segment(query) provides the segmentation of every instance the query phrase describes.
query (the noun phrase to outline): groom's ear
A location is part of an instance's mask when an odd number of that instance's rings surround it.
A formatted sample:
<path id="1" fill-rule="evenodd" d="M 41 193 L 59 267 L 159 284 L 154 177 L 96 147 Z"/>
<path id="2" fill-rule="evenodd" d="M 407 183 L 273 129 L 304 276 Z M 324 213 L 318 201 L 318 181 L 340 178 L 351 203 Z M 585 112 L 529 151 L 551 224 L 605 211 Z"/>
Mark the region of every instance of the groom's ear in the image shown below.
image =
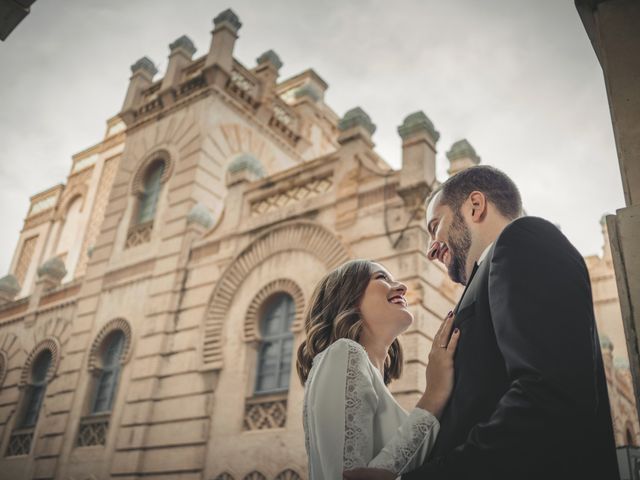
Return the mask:
<path id="1" fill-rule="evenodd" d="M 486 216 L 487 210 L 487 199 L 484 193 L 478 191 L 474 191 L 469 194 L 468 200 L 468 207 L 470 211 L 470 218 L 473 223 L 479 223 L 483 221 Z"/>

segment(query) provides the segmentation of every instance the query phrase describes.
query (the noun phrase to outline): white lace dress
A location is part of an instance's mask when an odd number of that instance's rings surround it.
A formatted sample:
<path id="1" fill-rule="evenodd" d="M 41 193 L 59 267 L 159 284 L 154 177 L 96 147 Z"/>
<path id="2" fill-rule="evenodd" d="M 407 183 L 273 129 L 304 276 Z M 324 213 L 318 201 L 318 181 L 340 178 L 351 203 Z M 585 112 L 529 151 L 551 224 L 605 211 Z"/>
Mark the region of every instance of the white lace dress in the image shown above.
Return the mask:
<path id="1" fill-rule="evenodd" d="M 343 480 L 342 472 L 353 468 L 368 467 L 387 469 L 399 475 L 420 466 L 435 442 L 440 425 L 437 419 L 428 411 L 415 407 L 409 414 L 398 404 L 385 385 L 381 372 L 372 365 L 364 348 L 356 342 L 348 339 L 339 339 L 315 357 L 305 386 L 303 419 L 306 447 L 309 463 L 309 480 Z"/>

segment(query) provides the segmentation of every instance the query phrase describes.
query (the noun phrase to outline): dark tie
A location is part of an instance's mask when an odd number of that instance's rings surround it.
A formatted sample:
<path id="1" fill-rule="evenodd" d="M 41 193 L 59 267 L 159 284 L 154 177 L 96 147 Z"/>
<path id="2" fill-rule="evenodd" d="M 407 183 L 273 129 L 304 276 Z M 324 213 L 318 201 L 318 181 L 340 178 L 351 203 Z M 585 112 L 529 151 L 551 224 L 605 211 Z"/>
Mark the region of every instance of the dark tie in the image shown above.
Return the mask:
<path id="1" fill-rule="evenodd" d="M 460 305 L 465 294 L 474 277 L 474 276 L 478 269 L 479 265 L 477 262 L 474 262 L 474 265 L 464 290 L 455 308 L 454 309 L 454 314 L 457 313 L 459 306 Z"/>

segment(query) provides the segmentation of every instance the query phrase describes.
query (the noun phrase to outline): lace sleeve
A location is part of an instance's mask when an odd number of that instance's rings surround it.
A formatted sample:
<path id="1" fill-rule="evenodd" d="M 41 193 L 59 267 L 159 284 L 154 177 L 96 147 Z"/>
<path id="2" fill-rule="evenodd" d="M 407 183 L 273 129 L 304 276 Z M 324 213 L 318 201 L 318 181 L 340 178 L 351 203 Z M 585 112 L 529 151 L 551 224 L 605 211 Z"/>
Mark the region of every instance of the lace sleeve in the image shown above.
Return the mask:
<path id="1" fill-rule="evenodd" d="M 376 406 L 370 399 L 375 395 L 367 355 L 363 348 L 354 342 L 349 342 L 345 395 L 346 400 L 345 417 L 344 471 L 364 466 L 388 470 L 398 475 L 421 465 L 435 442 L 439 428 L 439 422 L 430 412 L 416 407 L 400 426 L 393 437 L 375 457 L 372 450 L 373 424 Z"/>
<path id="2" fill-rule="evenodd" d="M 420 466 L 434 442 L 439 428 L 438 420 L 429 412 L 416 408 L 400 426 L 391 440 L 375 456 L 374 447 L 374 419 L 380 401 L 374 387 L 373 372 L 363 347 L 351 340 L 340 339 L 328 348 L 323 358 L 318 362 L 313 381 L 313 394 L 310 399 L 312 429 L 318 457 L 309 460 L 321 466 L 324 479 L 342 478 L 342 471 L 362 467 L 382 468 L 398 474 Z"/>
<path id="3" fill-rule="evenodd" d="M 320 478 L 327 479 L 341 479 L 343 470 L 366 466 L 368 462 L 373 456 L 373 419 L 379 401 L 373 386 L 372 372 L 362 360 L 365 353 L 359 345 L 350 340 L 340 339 L 330 346 L 314 364 L 313 375 L 310 386 L 308 423 L 307 427 L 311 434 L 310 442 L 315 448 L 308 447 L 311 452 L 309 462 L 315 466 Z"/>
<path id="4" fill-rule="evenodd" d="M 374 459 L 369 462 L 368 467 L 388 470 L 398 475 L 408 472 L 421 466 L 434 444 L 440 427 L 438 420 L 430 412 L 416 407 L 399 428 L 392 440 L 387 443 Z"/>

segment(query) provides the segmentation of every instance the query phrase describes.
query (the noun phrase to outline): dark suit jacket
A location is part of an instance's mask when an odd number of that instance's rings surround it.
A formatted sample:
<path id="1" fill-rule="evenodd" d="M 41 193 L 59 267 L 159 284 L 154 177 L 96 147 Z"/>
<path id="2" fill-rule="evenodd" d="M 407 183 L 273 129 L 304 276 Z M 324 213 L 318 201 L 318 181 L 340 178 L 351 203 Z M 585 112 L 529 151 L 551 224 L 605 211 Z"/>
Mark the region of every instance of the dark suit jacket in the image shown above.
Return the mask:
<path id="1" fill-rule="evenodd" d="M 556 226 L 540 218 L 524 217 L 514 221 L 504 229 L 472 277 L 458 305 L 454 323 L 462 331 L 455 358 L 455 384 L 452 396 L 441 418 L 441 430 L 429 459 L 421 468 L 403 476 L 403 480 L 472 479 L 551 479 L 610 480 L 619 479 L 606 383 L 594 317 L 590 283 L 587 269 L 582 257 Z"/>

